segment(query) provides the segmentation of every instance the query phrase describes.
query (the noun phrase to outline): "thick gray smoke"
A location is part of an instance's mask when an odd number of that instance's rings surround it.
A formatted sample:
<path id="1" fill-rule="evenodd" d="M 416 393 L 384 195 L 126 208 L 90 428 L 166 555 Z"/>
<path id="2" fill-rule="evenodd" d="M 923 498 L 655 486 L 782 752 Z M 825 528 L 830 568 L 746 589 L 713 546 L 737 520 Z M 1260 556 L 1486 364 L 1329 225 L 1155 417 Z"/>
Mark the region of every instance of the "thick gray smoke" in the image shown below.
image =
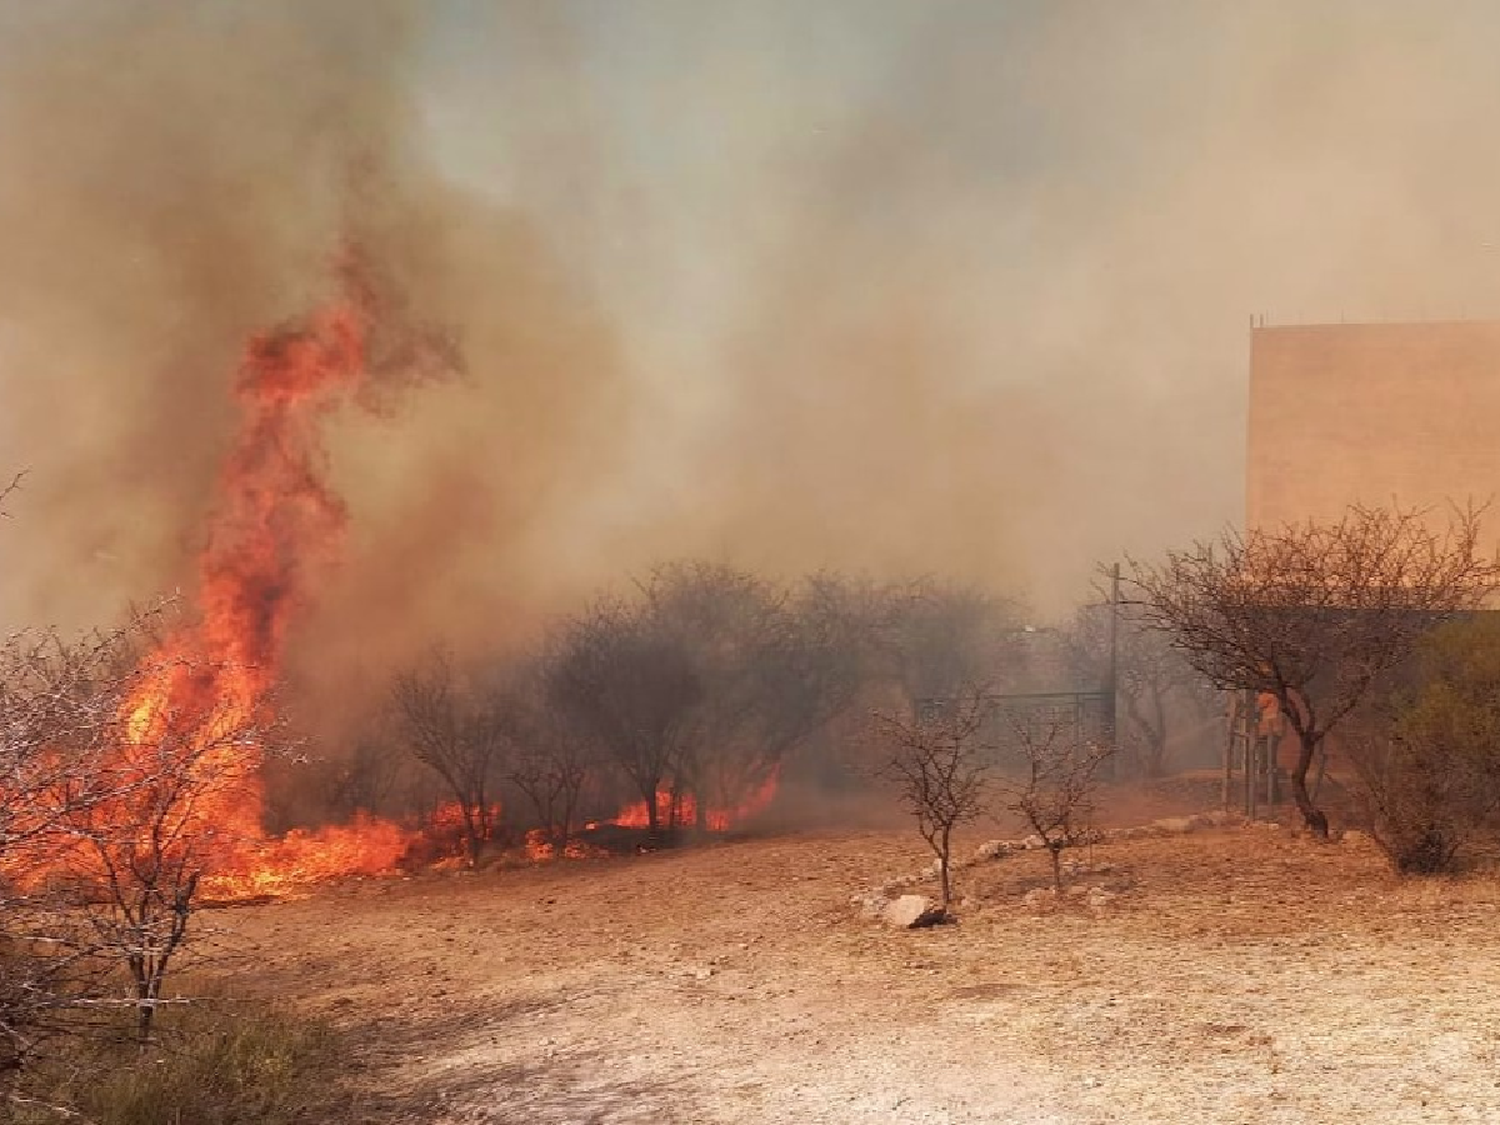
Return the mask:
<path id="1" fill-rule="evenodd" d="M 301 674 L 332 683 L 403 658 L 435 637 L 504 638 L 598 582 L 691 551 L 761 567 L 953 572 L 1030 595 L 1041 614 L 1060 612 L 1083 591 L 1095 560 L 1156 549 L 1240 517 L 1246 321 L 1447 317 L 1495 313 L 1500 165 L 1487 142 L 1500 76 L 1485 49 L 1500 23 L 1487 4 L 1343 1 L 1320 4 L 854 2 L 408 4 L 393 0 L 0 5 L 0 467 L 32 470 L 7 529 L 3 606 L 13 620 L 108 621 L 126 600 L 187 582 L 236 408 L 229 392 L 245 338 L 304 310 L 324 289 L 341 240 L 357 236 L 428 322 L 454 326 L 467 375 L 408 395 L 389 416 L 340 419 L 330 461 L 353 514 L 345 564 L 297 635 Z"/>
<path id="2" fill-rule="evenodd" d="M 715 169 L 712 215 L 677 221 L 696 257 L 677 285 L 685 295 L 726 274 L 715 333 L 677 383 L 703 401 L 661 523 L 700 545 L 761 563 L 954 571 L 1026 591 L 1042 614 L 1060 612 L 1085 589 L 1094 561 L 1153 551 L 1241 520 L 1248 320 L 1438 319 L 1498 313 L 1500 161 L 1489 143 L 1500 78 L 1484 47 L 1500 29 L 1492 5 L 1351 0 L 1322 4 L 1094 3 L 763 5 L 728 22 L 665 4 L 616 50 L 648 49 L 692 107 L 662 114 L 680 130 L 649 145 L 679 163 Z M 661 527 L 648 521 L 639 554 L 655 549 Z M 722 126 L 709 140 L 690 128 L 705 119 Z"/>
<path id="3" fill-rule="evenodd" d="M 14 499 L 3 591 L 8 620 L 84 624 L 113 620 L 129 598 L 148 598 L 179 583 L 190 589 L 221 462 L 237 419 L 232 387 L 247 338 L 303 314 L 333 288 L 333 266 L 351 241 L 416 319 L 451 329 L 464 360 L 463 377 L 384 400 L 393 408 L 381 417 L 345 412 L 330 437 L 330 466 L 351 510 L 350 539 L 326 595 L 295 633 L 302 674 L 337 679 L 404 656 L 436 635 L 502 634 L 543 591 L 549 563 L 544 543 L 563 533 L 568 507 L 612 461 L 611 434 L 621 417 L 615 348 L 598 312 L 560 266 L 533 220 L 455 185 L 433 169 L 421 131 L 415 65 L 428 21 L 409 3 L 80 3 L 6 7 L 0 32 L 0 245 L 0 335 L 5 464 L 29 469 L 24 492 Z"/>

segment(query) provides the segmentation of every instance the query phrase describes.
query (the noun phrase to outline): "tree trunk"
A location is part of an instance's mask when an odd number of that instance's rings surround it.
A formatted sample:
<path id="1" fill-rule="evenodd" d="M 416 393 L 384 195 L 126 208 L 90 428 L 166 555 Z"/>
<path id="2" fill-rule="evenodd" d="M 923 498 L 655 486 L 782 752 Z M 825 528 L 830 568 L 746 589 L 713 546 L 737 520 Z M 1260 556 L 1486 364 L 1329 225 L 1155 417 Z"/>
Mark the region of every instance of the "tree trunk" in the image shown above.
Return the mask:
<path id="1" fill-rule="evenodd" d="M 137 1035 L 138 1041 L 143 1044 L 149 1040 L 155 1009 L 155 998 L 149 995 L 149 988 L 143 985 L 138 990 L 138 1012 Z"/>
<path id="2" fill-rule="evenodd" d="M 1152 702 L 1155 722 L 1149 725 L 1149 744 L 1151 756 L 1147 773 L 1150 778 L 1160 778 L 1166 776 L 1167 754 L 1167 722 L 1164 698 L 1160 689 L 1153 689 Z"/>
<path id="3" fill-rule="evenodd" d="M 951 850 L 950 833 L 946 829 L 941 835 L 941 846 L 939 854 L 940 880 L 940 908 L 945 915 L 949 910 L 951 894 L 950 866 Z"/>
<path id="4" fill-rule="evenodd" d="M 659 779 L 654 779 L 649 787 L 643 786 L 642 791 L 645 796 L 648 824 L 648 834 L 653 840 L 658 836 L 660 827 L 658 811 L 657 792 L 659 785 Z"/>
<path id="5" fill-rule="evenodd" d="M 1316 805 L 1309 793 L 1307 785 L 1307 775 L 1322 737 L 1314 732 L 1299 733 L 1299 753 L 1297 763 L 1290 777 L 1293 798 L 1308 830 L 1316 838 L 1326 840 L 1330 834 L 1327 817 Z"/>
<path id="6" fill-rule="evenodd" d="M 1061 859 L 1062 843 L 1058 842 L 1049 843 L 1048 847 L 1051 859 L 1056 897 L 1060 902 L 1064 895 L 1063 880 L 1061 870 Z"/>
<path id="7" fill-rule="evenodd" d="M 479 863 L 483 846 L 484 833 L 480 815 L 469 801 L 461 802 L 461 810 L 464 822 L 468 867 L 477 868 Z"/>

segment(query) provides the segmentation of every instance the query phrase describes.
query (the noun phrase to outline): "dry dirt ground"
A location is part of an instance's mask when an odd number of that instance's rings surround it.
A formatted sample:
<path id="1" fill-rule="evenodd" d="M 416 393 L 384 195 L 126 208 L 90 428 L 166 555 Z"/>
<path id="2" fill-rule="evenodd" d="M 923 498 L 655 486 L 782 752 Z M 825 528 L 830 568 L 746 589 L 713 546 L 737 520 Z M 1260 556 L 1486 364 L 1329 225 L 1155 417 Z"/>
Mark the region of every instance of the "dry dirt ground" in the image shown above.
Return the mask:
<path id="1" fill-rule="evenodd" d="M 975 899 L 957 924 L 908 933 L 860 919 L 850 897 L 927 862 L 918 839 L 897 831 L 789 835 L 618 859 L 347 884 L 302 900 L 213 913 L 227 943 L 222 969 L 240 991 L 291 997 L 349 1030 L 358 1100 L 343 1120 L 380 1122 L 1003 1123 L 1500 1122 L 1500 884 L 1486 880 L 1398 883 L 1369 846 L 1322 845 L 1254 826 L 1097 846 L 1092 861 L 1113 869 L 1081 878 L 1121 892 L 1107 907 L 1034 914 L 1019 899 L 1044 881 L 1044 857 L 1033 852 L 964 871 L 959 890 Z"/>

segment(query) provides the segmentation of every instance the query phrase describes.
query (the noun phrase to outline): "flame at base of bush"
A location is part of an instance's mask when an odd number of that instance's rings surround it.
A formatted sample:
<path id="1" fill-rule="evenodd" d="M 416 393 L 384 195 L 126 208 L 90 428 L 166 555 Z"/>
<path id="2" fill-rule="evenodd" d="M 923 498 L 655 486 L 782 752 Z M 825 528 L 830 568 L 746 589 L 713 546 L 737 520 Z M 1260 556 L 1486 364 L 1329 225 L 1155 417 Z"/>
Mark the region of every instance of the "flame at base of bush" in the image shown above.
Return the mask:
<path id="1" fill-rule="evenodd" d="M 736 805 L 700 808 L 696 795 L 686 791 L 674 793 L 670 787 L 657 789 L 656 798 L 656 823 L 659 828 L 668 829 L 702 827 L 714 832 L 724 832 L 741 824 L 767 807 L 775 796 L 778 778 L 774 771 L 748 798 Z M 623 828 L 649 828 L 651 823 L 650 810 L 646 802 L 642 801 L 627 807 L 609 823 Z"/>

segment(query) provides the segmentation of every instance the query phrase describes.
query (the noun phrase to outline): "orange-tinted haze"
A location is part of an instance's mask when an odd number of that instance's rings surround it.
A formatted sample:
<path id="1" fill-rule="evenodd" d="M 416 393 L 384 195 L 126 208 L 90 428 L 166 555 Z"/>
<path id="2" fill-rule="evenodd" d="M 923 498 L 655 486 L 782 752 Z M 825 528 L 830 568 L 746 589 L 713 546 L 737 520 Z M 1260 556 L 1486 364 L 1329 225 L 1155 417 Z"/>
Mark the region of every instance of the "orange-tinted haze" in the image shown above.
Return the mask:
<path id="1" fill-rule="evenodd" d="M 1485 5 L 1333 1 L 1319 5 L 791 3 L 609 5 L 498 3 L 481 12 L 378 0 L 228 4 L 102 1 L 4 8 L 0 65 L 0 466 L 32 469 L 7 530 L 0 604 L 8 621 L 104 622 L 135 599 L 188 581 L 234 414 L 229 381 L 244 339 L 309 307 L 342 238 L 358 237 L 414 321 L 452 328 L 464 375 L 398 392 L 403 356 L 387 355 L 379 411 L 341 414 L 329 441 L 333 482 L 350 515 L 339 567 L 287 637 L 294 674 L 331 722 L 367 710 L 383 670 L 443 636 L 461 647 L 508 640 L 594 585 L 674 554 L 707 553 L 757 567 L 956 572 L 1029 595 L 1042 615 L 1061 613 L 1084 588 L 1095 561 L 1212 532 L 1241 513 L 1247 320 L 1451 317 L 1495 312 L 1500 164 L 1487 141 L 1500 86 L 1488 49 L 1498 21 Z"/>

